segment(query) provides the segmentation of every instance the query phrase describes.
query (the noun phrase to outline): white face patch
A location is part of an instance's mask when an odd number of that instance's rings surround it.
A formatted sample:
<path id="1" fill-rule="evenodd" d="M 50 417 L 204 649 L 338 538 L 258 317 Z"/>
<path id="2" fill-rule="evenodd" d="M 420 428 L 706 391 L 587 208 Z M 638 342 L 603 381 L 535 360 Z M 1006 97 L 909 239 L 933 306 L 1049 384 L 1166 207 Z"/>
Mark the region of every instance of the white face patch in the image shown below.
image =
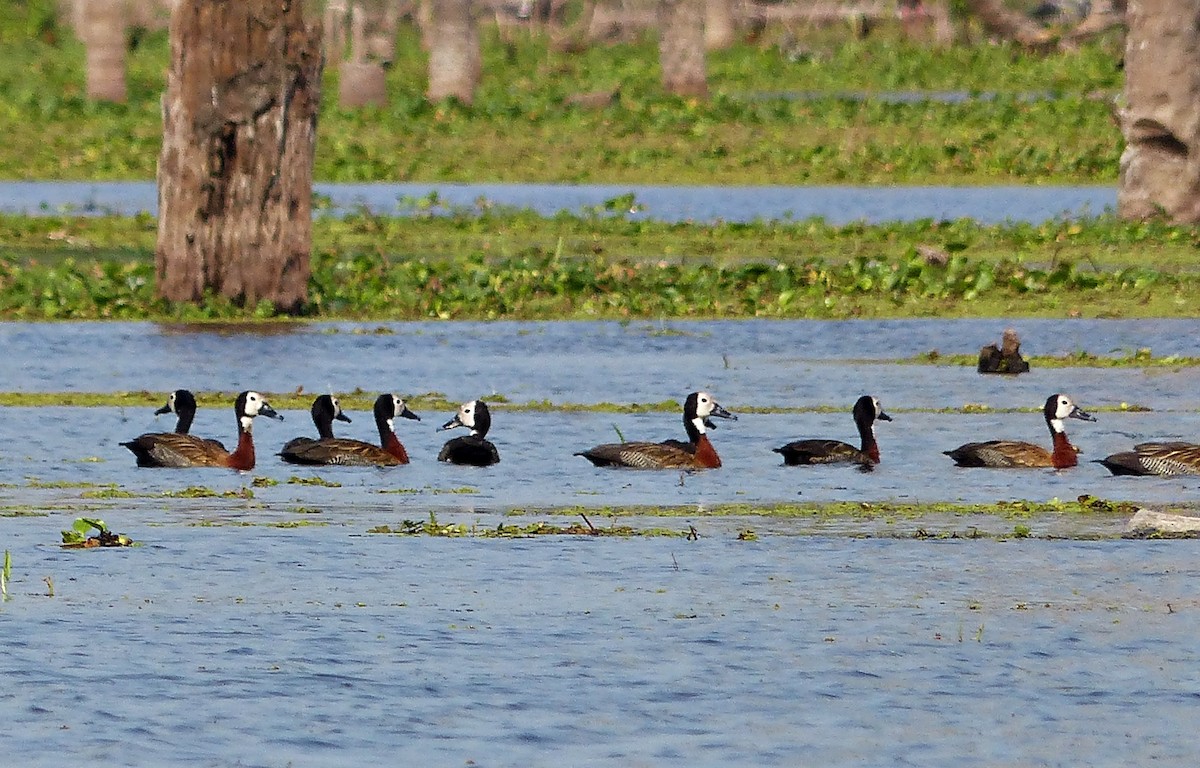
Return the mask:
<path id="1" fill-rule="evenodd" d="M 252 431 L 253 417 L 248 415 L 242 416 L 239 420 L 241 427 L 244 432 L 249 433 Z"/>
<path id="2" fill-rule="evenodd" d="M 697 394 L 697 417 L 703 418 L 712 414 L 715 403 L 712 397 L 707 393 L 701 392 Z M 698 427 L 702 433 L 704 432 L 703 423 Z"/>
<path id="3" fill-rule="evenodd" d="M 245 410 L 246 416 L 250 417 L 257 416 L 260 410 L 263 401 L 261 395 L 255 392 L 248 392 L 246 399 L 246 403 Z"/>
<path id="4" fill-rule="evenodd" d="M 458 414 L 460 422 L 469 429 L 472 435 L 476 434 L 475 423 L 475 404 L 473 401 L 461 405 Z"/>

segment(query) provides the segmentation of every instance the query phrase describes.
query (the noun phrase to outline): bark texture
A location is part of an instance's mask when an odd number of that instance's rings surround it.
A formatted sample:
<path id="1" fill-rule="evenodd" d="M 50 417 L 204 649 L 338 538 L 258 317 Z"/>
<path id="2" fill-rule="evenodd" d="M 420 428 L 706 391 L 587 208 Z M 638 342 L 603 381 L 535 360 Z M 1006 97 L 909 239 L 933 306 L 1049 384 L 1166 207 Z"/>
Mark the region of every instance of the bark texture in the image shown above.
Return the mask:
<path id="1" fill-rule="evenodd" d="M 77 7 L 79 36 L 86 48 L 86 94 L 92 99 L 116 102 L 125 102 L 127 97 L 126 78 L 126 0 L 85 0 Z"/>
<path id="2" fill-rule="evenodd" d="M 685 97 L 707 98 L 708 92 L 707 82 L 705 36 L 704 28 L 705 0 L 659 0 L 660 60 L 663 87 L 666 92 Z"/>
<path id="3" fill-rule="evenodd" d="M 481 75 L 481 58 L 478 26 L 472 12 L 470 0 L 431 0 L 430 7 L 431 13 L 428 100 L 436 102 L 453 96 L 466 104 L 472 103 Z"/>
<path id="4" fill-rule="evenodd" d="M 163 142 L 158 171 L 159 225 L 156 253 L 157 295 L 173 301 L 197 301 L 209 291 L 250 306 L 267 299 L 283 312 L 297 311 L 306 300 L 310 253 L 312 172 L 322 64 L 320 24 L 307 24 L 300 2 L 287 0 L 194 0 L 180 4 L 171 18 L 171 61 L 163 101 Z"/>
<path id="5" fill-rule="evenodd" d="M 1125 63 L 1125 108 L 1118 113 L 1126 145 L 1120 160 L 1118 207 L 1121 218 L 1140 219 L 1164 214 L 1176 223 L 1200 223 L 1200 4 L 1191 0 L 1131 0 L 1128 5 Z"/>

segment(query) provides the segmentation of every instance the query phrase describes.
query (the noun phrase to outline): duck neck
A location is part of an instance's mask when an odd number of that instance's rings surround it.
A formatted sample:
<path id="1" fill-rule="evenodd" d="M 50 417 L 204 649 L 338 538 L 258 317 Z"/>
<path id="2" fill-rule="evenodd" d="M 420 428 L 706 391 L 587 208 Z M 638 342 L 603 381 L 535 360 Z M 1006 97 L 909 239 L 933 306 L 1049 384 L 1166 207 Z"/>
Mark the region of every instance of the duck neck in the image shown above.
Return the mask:
<path id="1" fill-rule="evenodd" d="M 194 418 L 194 412 L 188 411 L 179 412 L 175 429 L 175 433 L 180 434 L 188 434 L 192 425 Z"/>
<path id="2" fill-rule="evenodd" d="M 333 439 L 334 437 L 332 425 L 332 420 L 324 418 L 314 420 L 320 439 Z"/>
<path id="3" fill-rule="evenodd" d="M 696 448 L 694 456 L 696 464 L 701 467 L 708 468 L 718 468 L 722 466 L 721 460 L 714 447 L 706 434 L 699 433 L 697 438 L 692 441 Z"/>
<path id="4" fill-rule="evenodd" d="M 1065 433 L 1060 431 L 1054 431 L 1053 438 L 1052 465 L 1057 469 L 1067 468 L 1076 466 L 1078 462 L 1077 454 L 1077 450 L 1069 441 Z"/>
<path id="5" fill-rule="evenodd" d="M 874 434 L 873 425 L 869 423 L 861 422 L 857 425 L 861 440 L 861 451 L 874 463 L 880 463 L 881 460 L 878 445 Z"/>
<path id="6" fill-rule="evenodd" d="M 255 451 L 249 423 L 243 424 L 239 422 L 239 436 L 236 450 L 228 458 L 226 463 L 231 468 L 248 471 L 255 467 Z"/>
<path id="7" fill-rule="evenodd" d="M 392 423 L 386 419 L 377 419 L 377 426 L 379 431 L 381 447 L 386 452 L 394 457 L 402 463 L 409 464 L 409 457 L 405 448 L 396 436 Z"/>

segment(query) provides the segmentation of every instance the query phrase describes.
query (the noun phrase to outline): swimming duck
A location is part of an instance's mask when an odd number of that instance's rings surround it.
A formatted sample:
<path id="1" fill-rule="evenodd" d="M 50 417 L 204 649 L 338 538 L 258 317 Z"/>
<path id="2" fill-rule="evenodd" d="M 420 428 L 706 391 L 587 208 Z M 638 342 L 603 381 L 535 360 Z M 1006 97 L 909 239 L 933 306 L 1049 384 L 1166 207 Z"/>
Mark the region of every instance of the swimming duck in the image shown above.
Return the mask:
<path id="1" fill-rule="evenodd" d="M 297 438 L 285 445 L 280 455 L 287 462 L 306 465 L 389 466 L 409 464 L 409 456 L 394 432 L 394 418 L 401 417 L 420 421 L 420 417 L 409 409 L 401 398 L 389 393 L 382 394 L 376 399 L 373 409 L 375 420 L 380 436 L 380 446 L 358 440 L 333 437 L 331 431 L 332 419 L 351 420 L 342 413 L 335 399 L 327 395 L 320 396 L 333 402 L 323 404 L 319 423 L 317 403 L 313 404 L 313 419 L 322 435 L 320 439 Z"/>
<path id="2" fill-rule="evenodd" d="M 874 432 L 875 420 L 892 421 L 891 417 L 884 412 L 877 398 L 865 394 L 857 400 L 853 409 L 853 417 L 861 439 L 861 449 L 841 441 L 821 439 L 808 439 L 796 441 L 772 450 L 783 455 L 785 465 L 789 466 L 815 464 L 852 463 L 863 465 L 871 465 L 880 463 L 880 455 Z"/>
<path id="3" fill-rule="evenodd" d="M 261 415 L 282 420 L 261 394 L 253 391 L 244 391 L 238 395 L 234 406 L 238 424 L 238 447 L 231 453 L 218 442 L 180 433 L 148 433 L 121 444 L 136 455 L 138 467 L 226 467 L 242 470 L 251 470 L 255 464 L 255 454 L 251 431 L 254 417 Z"/>
<path id="4" fill-rule="evenodd" d="M 977 371 L 982 374 L 1009 374 L 1014 375 L 1030 371 L 1029 363 L 1020 355 L 1020 340 L 1016 331 L 1010 328 L 1005 330 L 1002 335 L 1001 347 L 997 348 L 995 344 L 990 344 L 981 348 L 978 361 Z"/>
<path id="5" fill-rule="evenodd" d="M 1149 442 L 1135 445 L 1131 451 L 1117 453 L 1095 461 L 1107 467 L 1113 475 L 1154 475 L 1167 476 L 1200 474 L 1200 445 L 1184 442 Z"/>
<path id="6" fill-rule="evenodd" d="M 1040 446 L 1028 442 L 1000 440 L 965 444 L 951 451 L 945 451 L 959 466 L 1004 468 L 1013 467 L 1037 468 L 1050 467 L 1061 469 L 1076 466 L 1078 449 L 1070 443 L 1065 433 L 1064 419 L 1073 418 L 1089 421 L 1096 421 L 1094 417 L 1078 408 L 1067 395 L 1056 393 L 1048 398 L 1044 406 L 1044 417 L 1053 439 L 1053 452 L 1047 451 Z"/>
<path id="7" fill-rule="evenodd" d="M 174 432 L 180 434 L 188 434 L 192 425 L 197 408 L 196 402 L 193 393 L 185 389 L 179 389 L 169 395 L 166 404 L 154 412 L 155 416 L 163 415 L 174 412 L 177 416 L 177 422 Z"/>
<path id="8" fill-rule="evenodd" d="M 630 442 L 599 445 L 586 451 L 576 453 L 600 467 L 624 467 L 642 469 L 694 469 L 717 468 L 723 464 L 706 433 L 706 429 L 716 429 L 710 418 L 717 417 L 736 420 L 736 416 L 719 405 L 707 392 L 694 392 L 687 397 L 683 411 L 683 420 L 689 441 L 668 440 L 661 442 Z"/>
<path id="9" fill-rule="evenodd" d="M 489 466 L 501 461 L 495 445 L 485 438 L 491 424 L 490 412 L 486 403 L 480 400 L 474 400 L 461 405 L 454 417 L 439 429 L 446 430 L 461 426 L 471 430 L 469 435 L 454 438 L 446 442 L 439 453 L 437 459 L 454 464 L 478 466 Z"/>
<path id="10" fill-rule="evenodd" d="M 337 420 L 351 423 L 351 419 L 344 413 L 337 399 L 329 394 L 323 394 L 315 398 L 310 409 L 311 418 L 318 431 L 318 439 L 307 437 L 297 437 L 285 443 L 279 455 L 286 461 L 294 463 L 310 463 L 296 460 L 306 448 L 321 441 L 335 439 L 332 427 L 333 421 Z M 314 462 L 323 464 L 328 462 Z"/>

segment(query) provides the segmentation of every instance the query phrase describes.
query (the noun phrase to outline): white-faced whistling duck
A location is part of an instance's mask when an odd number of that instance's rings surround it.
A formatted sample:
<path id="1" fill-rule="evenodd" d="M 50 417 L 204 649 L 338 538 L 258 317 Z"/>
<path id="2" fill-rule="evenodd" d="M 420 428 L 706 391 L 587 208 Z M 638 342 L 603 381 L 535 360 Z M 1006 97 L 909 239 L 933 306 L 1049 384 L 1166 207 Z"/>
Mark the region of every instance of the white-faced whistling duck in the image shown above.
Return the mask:
<path id="1" fill-rule="evenodd" d="M 707 392 L 694 392 L 687 397 L 683 411 L 683 422 L 689 441 L 685 442 L 674 440 L 659 442 L 630 442 L 599 445 L 591 449 L 574 454 L 586 458 L 596 466 L 644 469 L 695 469 L 720 468 L 722 462 L 706 433 L 706 429 L 716 429 L 710 417 L 716 417 L 736 420 L 737 417 L 719 405 Z"/>
<path id="2" fill-rule="evenodd" d="M 875 420 L 892 421 L 891 417 L 883 411 L 878 399 L 866 394 L 858 399 L 853 408 L 853 416 L 861 441 L 860 449 L 839 440 L 821 439 L 808 439 L 796 441 L 772 450 L 782 455 L 785 464 L 791 466 L 817 464 L 854 463 L 862 466 L 879 464 L 880 454 L 874 431 Z"/>
<path id="3" fill-rule="evenodd" d="M 470 435 L 453 438 L 445 443 L 438 455 L 438 460 L 460 465 L 489 466 L 499 462 L 500 458 L 495 445 L 486 439 L 491 423 L 490 412 L 486 403 L 480 400 L 474 400 L 461 405 L 453 418 L 445 423 L 440 429 L 447 430 L 461 426 L 470 430 Z"/>
<path id="4" fill-rule="evenodd" d="M 238 395 L 235 405 L 239 436 L 236 449 L 231 453 L 219 442 L 179 433 L 147 433 L 122 444 L 135 454 L 139 467 L 226 467 L 241 470 L 251 470 L 255 465 L 255 453 L 252 435 L 252 424 L 255 417 L 260 415 L 283 420 L 258 392 L 244 391 Z"/>
<path id="5" fill-rule="evenodd" d="M 1069 442 L 1065 432 L 1064 419 L 1073 418 L 1089 421 L 1096 421 L 1094 417 L 1078 408 L 1067 395 L 1056 393 L 1048 398 L 1043 408 L 1044 418 L 1052 436 L 1053 444 L 1052 452 L 1029 442 L 1000 440 L 965 444 L 951 451 L 944 452 L 960 466 L 971 467 L 1018 468 L 1037 468 L 1050 467 L 1061 469 L 1077 466 L 1079 450 Z"/>
<path id="6" fill-rule="evenodd" d="M 409 464 L 409 456 L 394 432 L 394 420 L 397 416 L 420 421 L 419 416 L 411 411 L 402 399 L 390 393 L 380 395 L 375 402 L 373 411 L 380 438 L 380 446 L 358 440 L 332 437 L 332 419 L 351 420 L 342 413 L 337 400 L 328 395 L 320 396 L 327 399 L 322 405 L 318 421 L 318 402 L 314 402 L 312 416 L 322 436 L 316 440 L 298 438 L 286 444 L 280 454 L 286 462 L 309 465 L 389 466 Z"/>

